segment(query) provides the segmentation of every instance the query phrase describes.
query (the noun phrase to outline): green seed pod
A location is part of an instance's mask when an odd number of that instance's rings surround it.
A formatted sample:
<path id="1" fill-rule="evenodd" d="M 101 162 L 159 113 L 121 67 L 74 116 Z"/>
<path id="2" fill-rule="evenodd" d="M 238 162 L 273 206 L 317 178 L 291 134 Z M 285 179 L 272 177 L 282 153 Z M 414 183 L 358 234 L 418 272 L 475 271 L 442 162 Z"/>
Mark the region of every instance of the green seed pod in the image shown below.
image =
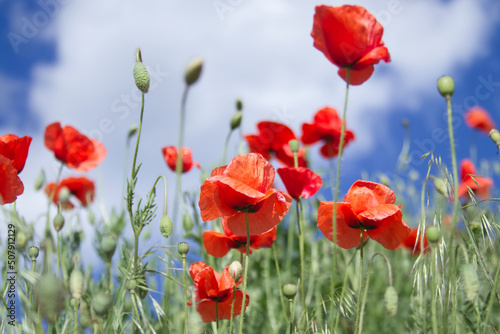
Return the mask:
<path id="1" fill-rule="evenodd" d="M 453 79 L 449 76 L 444 75 L 446 76 L 441 76 L 438 80 L 437 84 L 439 92 L 443 97 L 452 96 L 454 92 L 454 83 Z"/>
<path id="2" fill-rule="evenodd" d="M 185 81 L 188 86 L 192 85 L 193 84 L 198 80 L 202 70 L 203 64 L 203 60 L 200 56 L 190 62 L 187 67 L 185 74 Z"/>
<path id="3" fill-rule="evenodd" d="M 73 298 L 71 299 L 70 300 L 70 305 L 72 308 L 76 308 L 74 307 L 78 308 L 80 304 L 80 300 L 79 299 L 75 299 Z"/>
<path id="4" fill-rule="evenodd" d="M 236 109 L 237 111 L 241 111 L 243 107 L 243 104 L 241 99 L 237 99 L 236 102 Z"/>
<path id="5" fill-rule="evenodd" d="M 36 191 L 40 190 L 43 186 L 45 182 L 45 174 L 43 170 L 41 170 L 39 174 L 35 180 L 34 183 L 34 187 Z"/>
<path id="6" fill-rule="evenodd" d="M 185 242 L 180 242 L 179 244 L 178 242 L 177 248 L 180 255 L 186 255 L 189 251 L 189 245 Z"/>
<path id="7" fill-rule="evenodd" d="M 58 232 L 64 227 L 65 221 L 64 217 L 59 211 L 54 218 L 53 221 L 53 223 L 54 229 Z"/>
<path id="8" fill-rule="evenodd" d="M 242 113 L 241 111 L 237 111 L 232 117 L 230 121 L 230 129 L 233 131 L 238 128 L 240 127 L 242 119 Z"/>
<path id="9" fill-rule="evenodd" d="M 479 281 L 478 276 L 476 270 L 472 264 L 468 263 L 462 265 L 462 277 L 463 283 L 462 283 L 465 293 L 467 299 L 471 301 L 475 299 L 478 294 L 479 290 Z"/>
<path id="10" fill-rule="evenodd" d="M 297 153 L 299 151 L 300 145 L 299 141 L 294 139 L 295 140 L 290 140 L 289 143 L 290 148 L 293 153 Z"/>
<path id="11" fill-rule="evenodd" d="M 150 77 L 146 67 L 142 62 L 136 62 L 134 65 L 133 72 L 135 83 L 138 89 L 144 94 L 148 92 L 150 83 Z"/>
<path id="12" fill-rule="evenodd" d="M 173 230 L 173 224 L 171 218 L 167 215 L 163 215 L 160 220 L 160 222 L 159 226 L 161 234 L 166 238 L 167 238 L 172 234 Z"/>
<path id="13" fill-rule="evenodd" d="M 26 247 L 29 238 L 28 236 L 25 232 L 21 231 L 17 233 L 16 240 L 17 247 L 22 249 Z"/>
<path id="14" fill-rule="evenodd" d="M 448 188 L 446 182 L 441 178 L 435 177 L 434 180 L 434 186 L 437 192 L 441 194 L 443 197 L 448 198 Z"/>
<path id="15" fill-rule="evenodd" d="M 190 214 L 189 213 L 185 213 L 183 216 L 183 220 L 182 221 L 183 227 L 186 232 L 191 232 L 193 228 L 193 220 Z"/>
<path id="16" fill-rule="evenodd" d="M 500 132 L 496 129 L 492 129 L 489 134 L 490 139 L 498 146 L 498 147 L 500 151 Z"/>
<path id="17" fill-rule="evenodd" d="M 430 243 L 438 243 L 441 237 L 441 233 L 438 227 L 434 226 L 429 226 L 426 230 L 426 236 L 427 238 Z"/>
<path id="18" fill-rule="evenodd" d="M 392 316 L 396 315 L 398 307 L 398 295 L 394 287 L 389 285 L 386 289 L 384 296 L 384 303 L 387 311 L 390 316 Z"/>
<path id="19" fill-rule="evenodd" d="M 49 323 L 54 323 L 62 310 L 64 309 L 64 294 L 65 296 L 63 285 L 52 273 L 48 272 L 42 275 L 35 289 L 36 293 L 36 304 L 42 315 Z"/>
<path id="20" fill-rule="evenodd" d="M 91 324 L 90 319 L 88 315 L 81 315 L 79 321 L 80 325 L 82 329 L 87 329 L 90 325 Z"/>
<path id="21" fill-rule="evenodd" d="M 114 254 L 116 249 L 117 242 L 116 237 L 112 234 L 107 234 L 105 235 L 104 235 L 101 241 L 101 248 L 106 257 L 110 260 Z"/>
<path id="22" fill-rule="evenodd" d="M 137 288 L 137 281 L 135 279 L 132 279 L 128 280 L 126 285 L 127 289 L 130 293 L 135 293 L 135 289 Z"/>
<path id="23" fill-rule="evenodd" d="M 110 294 L 103 290 L 104 291 L 97 292 L 93 297 L 92 302 L 92 306 L 97 316 L 102 317 L 106 315 L 111 307 L 113 302 L 112 297 Z"/>
<path id="24" fill-rule="evenodd" d="M 293 300 L 294 298 L 297 293 L 297 286 L 294 284 L 290 283 L 283 285 L 283 292 L 284 296 L 290 300 Z"/>
<path id="25" fill-rule="evenodd" d="M 68 202 L 69 198 L 71 194 L 70 190 L 66 187 L 64 186 L 60 189 L 59 194 L 59 201 L 60 203 L 64 203 Z"/>
<path id="26" fill-rule="evenodd" d="M 36 260 L 39 254 L 39 248 L 35 246 L 30 246 L 28 250 L 28 255 L 32 261 Z"/>
<path id="27" fill-rule="evenodd" d="M 72 297 L 77 300 L 80 300 L 82 296 L 84 282 L 84 278 L 82 272 L 78 269 L 74 269 L 71 273 L 69 280 L 69 287 Z"/>
<path id="28" fill-rule="evenodd" d="M 234 281 L 237 282 L 239 281 L 243 273 L 243 269 L 242 264 L 238 261 L 233 261 L 230 265 L 228 269 L 229 274 L 233 277 Z"/>

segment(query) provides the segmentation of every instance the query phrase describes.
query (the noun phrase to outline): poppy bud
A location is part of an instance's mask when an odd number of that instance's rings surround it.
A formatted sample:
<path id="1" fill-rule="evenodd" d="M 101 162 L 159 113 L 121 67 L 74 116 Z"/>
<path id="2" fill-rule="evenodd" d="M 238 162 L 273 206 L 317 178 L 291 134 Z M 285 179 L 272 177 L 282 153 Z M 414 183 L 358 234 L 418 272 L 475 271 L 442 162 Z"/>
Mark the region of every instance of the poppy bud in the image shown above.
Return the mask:
<path id="1" fill-rule="evenodd" d="M 290 300 L 293 300 L 294 298 L 297 293 L 297 286 L 294 284 L 290 283 L 283 285 L 283 292 L 284 296 Z"/>
<path id="2" fill-rule="evenodd" d="M 92 302 L 92 307 L 97 315 L 101 317 L 107 314 L 108 310 L 111 308 L 113 300 L 110 294 L 104 291 L 101 291 L 96 293 L 93 297 Z"/>
<path id="3" fill-rule="evenodd" d="M 161 234 L 166 238 L 167 238 L 172 234 L 173 230 L 173 224 L 171 218 L 167 215 L 163 215 L 160 221 L 159 227 L 160 229 Z"/>
<path id="4" fill-rule="evenodd" d="M 426 228 L 426 236 L 429 242 L 432 243 L 437 243 L 441 237 L 441 233 L 438 227 L 434 226 L 428 226 L 430 227 Z"/>
<path id="5" fill-rule="evenodd" d="M 56 232 L 58 232 L 64 227 L 65 221 L 64 217 L 59 211 L 54 218 L 53 221 L 54 230 L 55 228 Z"/>
<path id="6" fill-rule="evenodd" d="M 441 194 L 443 197 L 448 198 L 448 188 L 446 182 L 441 178 L 434 177 L 434 186 L 437 192 Z"/>
<path id="7" fill-rule="evenodd" d="M 80 304 L 80 300 L 78 299 L 79 300 L 72 298 L 70 300 L 70 306 L 74 308 L 76 307 L 77 309 Z"/>
<path id="8" fill-rule="evenodd" d="M 114 254 L 116 247 L 117 242 L 115 236 L 111 234 L 108 234 L 104 235 L 101 241 L 101 248 L 103 252 L 108 259 L 111 259 Z"/>
<path id="9" fill-rule="evenodd" d="M 78 269 L 74 269 L 71 274 L 70 276 L 69 283 L 69 287 L 72 297 L 77 300 L 80 300 L 82 296 L 83 287 L 84 281 L 83 283 L 84 278 L 82 272 Z"/>
<path id="10" fill-rule="evenodd" d="M 289 143 L 290 148 L 293 153 L 297 153 L 299 151 L 300 145 L 299 141 L 294 139 L 295 140 L 290 140 Z"/>
<path id="11" fill-rule="evenodd" d="M 44 318 L 50 323 L 54 323 L 62 310 L 64 309 L 64 293 L 63 284 L 56 278 L 54 274 L 48 272 L 42 275 L 35 289 L 36 293 L 36 301 L 37 307 Z"/>
<path id="12" fill-rule="evenodd" d="M 133 136 L 135 135 L 138 130 L 138 126 L 139 125 L 136 124 L 132 125 L 129 129 L 127 136 L 129 139 Z"/>
<path id="13" fill-rule="evenodd" d="M 69 197 L 71 194 L 69 188 L 65 186 L 64 186 L 60 189 L 59 194 L 59 201 L 60 203 L 64 203 L 68 202 L 69 198 Z"/>
<path id="14" fill-rule="evenodd" d="M 241 277 L 243 272 L 243 268 L 240 262 L 238 261 L 233 261 L 230 265 L 228 269 L 229 273 L 233 278 L 235 282 L 238 282 Z"/>
<path id="15" fill-rule="evenodd" d="M 28 241 L 28 236 L 22 231 L 20 231 L 17 235 L 16 239 L 16 243 L 19 248 L 24 248 L 26 245 Z"/>
<path id="16" fill-rule="evenodd" d="M 126 284 L 127 290 L 131 293 L 135 293 L 135 290 L 137 286 L 137 281 L 135 279 L 131 279 L 127 281 L 127 286 Z"/>
<path id="17" fill-rule="evenodd" d="M 437 86 L 440 93 L 443 97 L 452 96 L 454 92 L 454 83 L 453 79 L 449 76 L 444 75 L 446 76 L 441 76 L 438 80 Z"/>
<path id="18" fill-rule="evenodd" d="M 392 285 L 387 287 L 384 296 L 384 303 L 387 311 L 390 316 L 392 316 L 396 315 L 398 306 L 398 296 L 396 291 L 394 287 Z"/>
<path id="19" fill-rule="evenodd" d="M 142 58 L 140 49 L 137 49 L 136 59 L 136 63 L 134 64 L 133 73 L 135 82 L 138 89 L 143 93 L 147 93 L 149 89 L 150 79 L 149 74 L 145 66 L 142 62 Z"/>
<path id="20" fill-rule="evenodd" d="M 241 99 L 237 99 L 236 102 L 236 107 L 237 111 L 241 111 L 243 107 L 242 101 Z"/>
<path id="21" fill-rule="evenodd" d="M 479 291 L 479 281 L 476 270 L 472 264 L 467 263 L 462 266 L 462 271 L 463 287 L 465 291 L 466 296 L 468 300 L 473 301 L 476 297 Z"/>
<path id="22" fill-rule="evenodd" d="M 240 126 L 242 119 L 242 113 L 241 111 L 237 111 L 232 117 L 230 121 L 230 127 L 232 131 L 236 129 Z"/>
<path id="23" fill-rule="evenodd" d="M 203 64 L 203 60 L 200 56 L 190 62 L 187 67 L 185 74 L 185 81 L 188 86 L 192 85 L 193 84 L 198 80 L 202 70 Z"/>
<path id="24" fill-rule="evenodd" d="M 35 246 L 30 246 L 28 250 L 28 255 L 32 261 L 35 261 L 37 258 L 39 254 L 39 248 Z"/>
<path id="25" fill-rule="evenodd" d="M 188 232 L 192 231 L 193 225 L 193 220 L 190 214 L 186 213 L 185 213 L 182 221 L 183 227 L 186 232 Z"/>
<path id="26" fill-rule="evenodd" d="M 498 146 L 498 147 L 500 151 L 500 133 L 497 129 L 493 129 L 489 132 L 489 136 L 494 143 Z"/>
<path id="27" fill-rule="evenodd" d="M 185 242 L 180 242 L 177 246 L 177 247 L 179 254 L 185 256 L 189 251 L 189 245 Z"/>
<path id="28" fill-rule="evenodd" d="M 34 187 L 36 191 L 40 190 L 43 186 L 45 182 L 45 175 L 43 170 L 41 170 L 39 174 L 35 180 L 34 183 Z"/>

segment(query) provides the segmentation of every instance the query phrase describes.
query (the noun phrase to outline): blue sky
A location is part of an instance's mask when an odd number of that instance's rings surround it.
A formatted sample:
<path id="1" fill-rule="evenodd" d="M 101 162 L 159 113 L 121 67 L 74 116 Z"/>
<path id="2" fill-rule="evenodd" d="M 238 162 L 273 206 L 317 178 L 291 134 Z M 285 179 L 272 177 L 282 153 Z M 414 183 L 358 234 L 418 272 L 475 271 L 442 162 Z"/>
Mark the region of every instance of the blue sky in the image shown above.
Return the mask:
<path id="1" fill-rule="evenodd" d="M 33 141 L 26 167 L 21 176 L 26 189 L 18 201 L 18 209 L 30 219 L 39 220 L 46 204 L 43 194 L 34 192 L 31 185 L 42 167 L 51 181 L 55 178 L 57 167 L 54 157 L 43 145 L 43 133 L 45 126 L 55 121 L 74 126 L 104 143 L 108 150 L 106 161 L 88 176 L 98 182 L 96 212 L 105 206 L 107 211 L 120 205 L 125 136 L 130 126 L 138 121 L 140 107 L 134 100 L 136 91 L 132 75 L 136 47 L 141 47 L 144 61 L 153 74 L 152 87 L 146 97 L 145 120 L 139 161 L 143 162 L 138 190 L 145 194 L 158 174 L 168 175 L 169 193 L 173 194 L 175 178 L 162 160 L 161 147 L 176 144 L 184 68 L 191 59 L 201 55 L 206 61 L 202 76 L 190 93 L 187 109 L 186 145 L 193 149 L 194 159 L 209 170 L 219 162 L 236 97 L 244 102 L 243 134 L 255 133 L 257 121 L 270 120 L 286 123 L 299 135 L 301 123 L 311 121 L 315 112 L 325 106 L 342 108 L 344 100 L 344 83 L 336 73 L 337 69 L 313 46 L 310 35 L 315 4 L 341 5 L 341 2 L 240 0 L 148 1 L 44 0 L 38 1 L 0 0 L 0 134 L 32 135 Z M 372 78 L 362 86 L 352 87 L 349 99 L 348 127 L 356 133 L 356 141 L 347 147 L 342 170 L 341 196 L 366 170 L 371 176 L 380 171 L 389 175 L 394 172 L 404 135 L 401 119 L 408 119 L 411 124 L 410 166 L 418 171 L 422 180 L 426 165 L 416 158 L 426 151 L 435 150 L 450 167 L 449 144 L 433 137 L 433 133 L 446 130 L 444 99 L 437 93 L 436 79 L 446 73 L 455 78 L 454 105 L 465 109 L 477 103 L 488 111 L 496 123 L 500 125 L 500 10 L 497 1 L 404 1 L 357 1 L 375 15 L 386 29 L 383 38 L 391 54 L 392 63 L 378 65 Z M 462 121 L 455 128 L 459 160 L 468 157 L 471 140 L 476 142 L 478 159 L 498 160 L 497 149 L 487 136 L 473 133 Z M 195 190 L 200 184 L 200 171 L 193 171 L 183 177 L 185 189 Z M 318 155 L 319 146 L 310 149 L 311 169 L 327 168 L 328 162 Z M 237 152 L 238 144 L 235 135 L 229 148 L 233 154 Z M 76 174 L 66 168 L 64 177 Z"/>

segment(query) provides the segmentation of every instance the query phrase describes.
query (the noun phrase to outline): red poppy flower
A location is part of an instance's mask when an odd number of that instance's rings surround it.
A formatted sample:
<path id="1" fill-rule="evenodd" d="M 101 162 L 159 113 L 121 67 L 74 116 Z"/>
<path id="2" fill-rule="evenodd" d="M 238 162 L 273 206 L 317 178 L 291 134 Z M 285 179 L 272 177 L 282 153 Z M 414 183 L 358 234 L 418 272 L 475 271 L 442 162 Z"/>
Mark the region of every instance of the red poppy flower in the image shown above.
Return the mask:
<path id="1" fill-rule="evenodd" d="M 337 203 L 337 210 L 336 241 L 338 246 L 347 249 L 357 247 L 360 243 L 360 229 L 367 231 L 363 235 L 364 241 L 368 236 L 378 242 L 384 247 L 391 250 L 396 249 L 401 242 L 407 237 L 410 232 L 410 228 L 406 225 L 402 219 L 401 207 L 394 204 L 395 200 L 395 195 L 393 191 L 384 185 L 372 182 L 358 180 L 353 184 L 344 198 L 344 202 Z M 333 241 L 332 221 L 333 209 L 333 202 L 321 202 L 318 213 L 318 227 L 329 240 Z"/>
<path id="2" fill-rule="evenodd" d="M 53 199 L 54 204 L 59 204 L 59 194 L 62 188 L 65 187 L 69 189 L 70 194 L 76 197 L 80 202 L 83 206 L 87 206 L 91 202 L 93 201 L 95 191 L 95 187 L 94 182 L 84 177 L 69 177 L 62 180 L 56 187 Z M 45 189 L 45 193 L 50 197 L 55 183 L 49 183 Z M 69 201 L 61 204 L 63 209 L 70 209 L 74 208 L 74 204 Z"/>
<path id="3" fill-rule="evenodd" d="M 411 229 L 411 231 L 409 235 L 402 241 L 401 245 L 411 251 L 412 255 L 419 255 L 421 252 L 421 239 L 423 239 L 424 243 L 424 251 L 426 254 L 429 250 L 427 237 L 425 237 L 425 231 L 424 233 L 420 233 L 420 237 L 417 241 L 418 228 L 413 228 L 415 229 Z"/>
<path id="4" fill-rule="evenodd" d="M 267 121 L 257 123 L 258 134 L 254 135 L 246 135 L 245 138 L 248 142 L 250 153 L 258 153 L 265 157 L 268 161 L 271 159 L 272 152 L 280 162 L 287 166 L 294 167 L 294 157 L 289 145 L 290 140 L 296 139 L 296 136 L 290 128 L 283 124 Z M 307 163 L 304 157 L 305 152 L 302 148 L 297 153 L 299 166 L 305 167 Z"/>
<path id="5" fill-rule="evenodd" d="M 248 212 L 250 235 L 259 235 L 269 230 L 278 224 L 287 212 L 291 203 L 291 197 L 271 187 L 274 181 L 275 173 L 273 166 L 260 154 L 251 153 L 234 157 L 229 165 L 217 168 L 212 171 L 211 177 L 207 178 L 201 187 L 199 206 L 203 221 L 208 221 L 223 217 L 227 217 L 227 225 L 230 231 L 239 236 L 246 236 L 246 230 L 245 211 Z"/>
<path id="6" fill-rule="evenodd" d="M 493 185 L 493 181 L 492 179 L 480 176 L 476 176 L 476 170 L 474 165 L 471 160 L 467 159 L 463 159 L 461 163 L 461 182 L 458 189 L 458 194 L 459 198 L 469 198 L 469 194 L 468 189 L 469 187 L 474 193 L 474 194 L 481 198 L 489 198 L 490 194 L 490 189 Z"/>
<path id="7" fill-rule="evenodd" d="M 228 229 L 226 219 L 223 217 L 222 222 L 224 233 L 212 231 L 205 231 L 203 234 L 203 243 L 208 254 L 217 257 L 223 257 L 232 249 L 236 249 L 242 252 L 246 252 L 246 244 L 247 240 L 246 236 L 238 236 L 234 234 Z M 259 235 L 252 235 L 250 238 L 250 246 L 249 253 L 252 254 L 252 249 L 269 248 L 276 239 L 276 226 L 269 230 Z"/>
<path id="8" fill-rule="evenodd" d="M 390 55 L 382 40 L 383 28 L 381 24 L 377 22 L 375 17 L 371 14 L 363 7 L 347 5 L 336 7 L 322 5 L 316 7 L 313 29 L 311 35 L 314 40 L 314 46 L 319 50 L 334 64 L 340 67 L 338 73 L 346 82 L 346 69 L 350 67 L 350 84 L 354 85 L 358 85 L 368 80 L 374 70 L 374 64 L 378 64 L 380 60 L 390 62 Z"/>
<path id="9" fill-rule="evenodd" d="M 24 168 L 28 153 L 29 148 L 32 138 L 27 136 L 20 138 L 13 134 L 9 134 L 0 136 L 0 155 L 1 155 L 11 160 L 14 168 L 20 173 Z"/>
<path id="10" fill-rule="evenodd" d="M 191 265 L 189 270 L 195 286 L 195 294 L 196 310 L 200 315 L 203 322 L 212 322 L 217 320 L 216 313 L 216 301 L 218 304 L 218 320 L 231 319 L 231 309 L 233 298 L 233 292 L 235 285 L 234 278 L 229 274 L 227 266 L 223 271 L 222 275 L 214 271 L 212 267 L 203 262 L 196 262 Z M 243 291 L 237 290 L 235 294 L 235 301 L 232 318 L 241 314 L 243 298 Z M 246 297 L 245 310 L 249 303 L 249 297 L 247 293 Z M 240 284 L 241 280 L 236 283 L 236 286 Z"/>
<path id="11" fill-rule="evenodd" d="M 24 189 L 23 184 L 18 176 L 18 170 L 14 166 L 12 160 L 4 156 L 0 155 L 0 205 L 16 202 L 17 197 L 23 193 Z"/>
<path id="12" fill-rule="evenodd" d="M 94 139 L 90 139 L 71 126 L 66 126 L 62 128 L 58 121 L 47 126 L 45 133 L 45 146 L 50 150 L 54 152 L 56 158 L 74 170 L 84 172 L 94 168 L 103 161 L 106 155 L 106 150 L 101 143 Z"/>
<path id="13" fill-rule="evenodd" d="M 328 159 L 338 155 L 338 148 L 340 141 L 341 130 L 342 124 L 342 120 L 339 116 L 336 109 L 329 107 L 325 107 L 317 112 L 314 116 L 313 123 L 311 124 L 307 123 L 303 123 L 302 128 L 303 135 L 301 140 L 306 145 L 315 143 L 321 140 L 326 143 L 321 148 L 321 154 Z M 354 133 L 349 130 L 345 130 L 344 147 L 355 138 Z"/>
<path id="14" fill-rule="evenodd" d="M 177 153 L 177 149 L 173 146 L 167 146 L 162 148 L 162 151 L 165 161 L 170 169 L 176 173 Z M 182 150 L 182 173 L 188 172 L 194 166 L 200 168 L 199 162 L 192 162 L 192 151 L 188 148 L 184 147 Z"/>
<path id="15" fill-rule="evenodd" d="M 296 168 L 292 167 L 278 168 L 277 171 L 281 178 L 287 190 L 289 195 L 294 198 L 302 198 L 306 199 L 312 196 L 320 189 L 322 185 L 322 181 L 321 177 L 309 169 L 305 167 L 300 167 Z"/>
<path id="16" fill-rule="evenodd" d="M 495 128 L 495 124 L 486 110 L 478 106 L 475 106 L 468 110 L 465 115 L 465 122 L 470 128 L 475 129 L 487 135 L 488 135 L 491 130 Z"/>

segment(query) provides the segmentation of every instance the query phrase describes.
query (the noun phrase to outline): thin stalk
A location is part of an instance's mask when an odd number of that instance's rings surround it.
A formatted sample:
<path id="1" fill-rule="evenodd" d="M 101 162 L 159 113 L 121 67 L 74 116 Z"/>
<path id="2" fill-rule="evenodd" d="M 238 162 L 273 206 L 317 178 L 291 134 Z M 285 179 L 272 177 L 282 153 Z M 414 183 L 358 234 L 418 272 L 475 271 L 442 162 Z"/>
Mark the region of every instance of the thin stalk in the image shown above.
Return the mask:
<path id="1" fill-rule="evenodd" d="M 136 293 L 131 291 L 131 297 L 133 304 L 133 308 L 134 312 L 133 313 L 137 320 L 138 325 L 139 324 L 141 323 L 140 318 L 138 311 L 136 299 Z M 132 327 L 135 331 L 135 327 L 133 324 Z"/>
<path id="2" fill-rule="evenodd" d="M 341 133 L 338 150 L 336 179 L 335 190 L 333 196 L 334 201 L 333 206 L 332 225 L 333 241 L 336 245 L 336 236 L 337 208 L 336 204 L 338 200 L 338 196 L 339 188 L 341 165 L 341 161 L 343 150 L 345 134 L 346 121 L 346 117 L 348 98 L 349 89 L 350 73 L 350 68 L 347 68 L 346 75 L 346 89 L 344 105 L 342 125 L 341 128 Z M 337 248 L 335 245 L 333 251 L 332 267 L 330 292 L 331 298 L 331 303 L 330 307 L 331 311 L 330 332 L 333 333 L 334 323 L 334 296 L 335 284 L 336 266 Z"/>
<path id="3" fill-rule="evenodd" d="M 486 315 L 484 323 L 485 324 L 483 333 L 486 334 L 492 309 L 493 305 L 495 291 L 498 284 L 499 279 L 500 275 L 500 261 L 498 261 L 493 287 L 493 289 L 489 297 Z"/>
<path id="4" fill-rule="evenodd" d="M 223 156 L 222 161 L 222 165 L 225 165 L 226 163 L 226 159 L 228 147 L 230 138 L 233 131 L 234 130 L 230 130 L 226 138 L 224 146 Z"/>
<path id="5" fill-rule="evenodd" d="M 233 295 L 231 307 L 230 320 L 230 326 L 229 333 L 232 334 L 233 321 L 234 309 L 235 300 L 236 288 L 236 282 L 233 288 Z"/>
<path id="6" fill-rule="evenodd" d="M 218 303 L 219 305 L 218 301 L 215 302 L 216 308 L 216 334 L 218 334 L 219 328 L 219 321 L 218 317 L 219 313 L 218 310 L 219 312 Z"/>
<path id="7" fill-rule="evenodd" d="M 111 261 L 106 261 L 106 269 L 107 287 L 108 291 L 112 292 L 110 291 L 112 291 L 111 283 L 112 285 L 111 270 Z"/>
<path id="8" fill-rule="evenodd" d="M 62 162 L 58 171 L 54 185 L 51 191 L 48 199 L 46 219 L 46 225 L 44 233 L 44 237 L 47 242 L 45 243 L 53 243 L 53 240 L 50 227 L 50 206 L 53 201 L 55 194 L 57 185 L 61 176 L 64 165 Z M 44 254 L 44 267 L 43 272 L 52 271 L 52 264 L 51 260 L 52 254 L 52 249 L 50 246 L 46 248 Z M 50 241 L 47 240 L 50 239 Z"/>
<path id="9" fill-rule="evenodd" d="M 56 247 L 56 276 L 59 280 L 59 276 L 60 258 L 61 257 L 60 250 L 60 236 L 59 231 L 56 231 L 57 240 L 55 241 L 57 242 Z"/>
<path id="10" fill-rule="evenodd" d="M 290 325 L 289 330 L 290 328 L 290 334 L 294 333 L 293 332 L 293 321 L 294 317 L 293 308 L 293 299 L 289 299 L 290 316 Z"/>
<path id="11" fill-rule="evenodd" d="M 184 300 L 184 321 L 185 333 L 188 334 L 188 304 L 187 282 L 186 273 L 186 258 L 185 254 L 182 255 L 183 273 L 183 280 Z"/>
<path id="12" fill-rule="evenodd" d="M 246 300 L 247 280 L 248 273 L 249 259 L 250 239 L 249 222 L 248 211 L 245 211 L 246 231 L 247 242 L 246 243 L 246 250 L 244 270 L 243 287 L 243 296 L 242 307 L 240 316 L 239 329 L 239 334 L 243 334 L 243 323 Z"/>
<path id="13" fill-rule="evenodd" d="M 74 328 L 73 332 L 76 334 L 77 333 L 79 333 L 78 328 L 78 305 L 74 305 L 73 307 L 74 315 Z"/>
<path id="14" fill-rule="evenodd" d="M 356 326 L 355 333 L 357 334 L 357 333 L 361 334 L 360 329 L 360 319 L 363 319 L 360 315 L 361 311 L 361 303 L 360 305 L 361 300 L 363 273 L 363 243 L 364 245 L 363 238 L 364 231 L 365 230 L 361 229 L 360 238 L 360 262 L 359 275 L 358 286 L 357 305 Z"/>
<path id="15" fill-rule="evenodd" d="M 296 211 L 298 222 L 299 243 L 300 259 L 300 291 L 302 303 L 303 311 L 306 317 L 306 326 L 309 321 L 308 316 L 306 305 L 306 299 L 304 285 L 305 270 L 304 251 L 304 238 L 303 223 L 301 217 L 301 211 L 302 207 L 300 197 L 296 204 Z"/>
<path id="16" fill-rule="evenodd" d="M 342 303 L 345 289 L 346 289 L 348 276 L 348 270 L 345 271 L 345 272 L 342 289 L 340 294 L 339 303 L 339 308 L 340 308 Z M 340 312 L 337 312 L 334 329 L 333 333 L 336 333 L 338 327 L 340 316 Z M 349 266 L 355 257 L 357 253 L 357 248 L 356 250 L 347 264 L 346 267 Z"/>
<path id="17" fill-rule="evenodd" d="M 427 304 L 425 300 L 425 282 L 423 273 L 424 273 L 425 258 L 424 254 L 425 222 L 426 218 L 425 201 L 425 190 L 430 176 L 431 166 L 433 166 L 429 162 L 426 177 L 423 183 L 421 193 L 421 220 L 419 224 L 419 233 L 417 241 L 420 243 L 420 248 L 421 252 L 419 256 L 422 258 L 419 264 L 420 275 L 419 276 L 419 285 L 420 283 L 419 296 L 420 302 L 419 309 L 421 317 L 423 320 L 422 331 L 423 329 L 424 333 L 427 327 L 427 316 L 426 318 L 427 310 Z"/>
<path id="18" fill-rule="evenodd" d="M 431 257 L 432 287 L 431 292 L 432 302 L 431 306 L 433 334 L 438 334 L 437 308 L 436 294 L 437 284 L 438 286 L 437 279 L 438 274 L 437 265 L 438 259 L 438 255 L 435 245 L 431 249 Z M 420 249 L 423 251 L 423 248 Z"/>
<path id="19" fill-rule="evenodd" d="M 282 284 L 280 272 L 279 265 L 277 258 L 277 256 L 274 243 L 272 245 L 272 250 L 274 258 L 275 265 L 277 274 L 278 282 L 278 286 L 281 288 L 277 289 L 280 291 L 280 299 L 282 307 L 283 313 L 287 322 L 288 322 L 288 317 L 287 313 L 283 296 L 282 287 L 281 289 Z"/>

